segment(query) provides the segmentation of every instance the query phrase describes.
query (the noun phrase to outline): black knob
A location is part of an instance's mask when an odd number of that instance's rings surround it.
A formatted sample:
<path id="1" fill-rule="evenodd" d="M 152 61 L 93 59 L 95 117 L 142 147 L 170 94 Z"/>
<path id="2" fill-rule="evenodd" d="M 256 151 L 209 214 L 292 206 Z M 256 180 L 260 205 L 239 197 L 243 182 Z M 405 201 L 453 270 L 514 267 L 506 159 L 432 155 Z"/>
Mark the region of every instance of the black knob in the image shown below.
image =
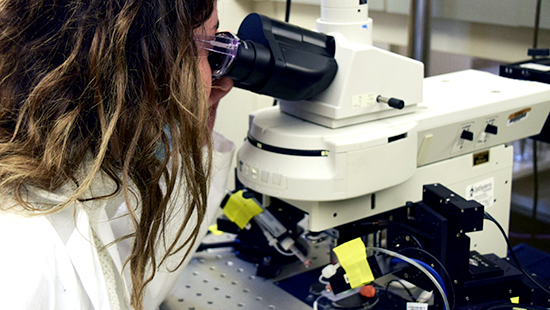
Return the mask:
<path id="1" fill-rule="evenodd" d="M 472 132 L 465 130 L 463 130 L 460 137 L 462 139 L 470 141 L 473 141 L 473 138 L 474 136 Z"/>
<path id="2" fill-rule="evenodd" d="M 396 109 L 403 109 L 405 104 L 403 100 L 398 99 L 394 98 L 390 98 L 388 101 L 388 105 Z"/>
<path id="3" fill-rule="evenodd" d="M 403 109 L 405 105 L 404 101 L 400 99 L 394 98 L 387 98 L 382 96 L 378 96 L 377 99 L 378 102 L 385 103 L 389 105 L 391 107 L 397 109 Z"/>
<path id="4" fill-rule="evenodd" d="M 487 124 L 486 129 L 485 127 L 485 132 L 491 134 L 496 135 L 498 131 L 498 130 L 497 126 L 495 126 L 491 124 Z"/>

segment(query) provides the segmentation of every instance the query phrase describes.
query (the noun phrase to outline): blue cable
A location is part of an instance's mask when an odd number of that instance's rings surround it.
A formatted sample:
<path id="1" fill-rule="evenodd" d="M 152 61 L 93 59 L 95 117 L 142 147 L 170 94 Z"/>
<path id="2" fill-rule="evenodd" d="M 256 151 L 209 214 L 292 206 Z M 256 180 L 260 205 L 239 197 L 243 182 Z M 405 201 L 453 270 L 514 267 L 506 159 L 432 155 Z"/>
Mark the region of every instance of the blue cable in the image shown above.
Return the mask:
<path id="1" fill-rule="evenodd" d="M 416 262 L 422 266 L 426 269 L 434 276 L 441 286 L 442 287 L 445 294 L 448 295 L 446 289 L 444 282 L 440 275 L 439 275 L 435 269 L 426 263 L 417 259 L 411 258 L 410 259 Z M 392 263 L 399 263 L 406 262 L 398 258 L 394 258 L 393 260 L 392 258 Z"/>

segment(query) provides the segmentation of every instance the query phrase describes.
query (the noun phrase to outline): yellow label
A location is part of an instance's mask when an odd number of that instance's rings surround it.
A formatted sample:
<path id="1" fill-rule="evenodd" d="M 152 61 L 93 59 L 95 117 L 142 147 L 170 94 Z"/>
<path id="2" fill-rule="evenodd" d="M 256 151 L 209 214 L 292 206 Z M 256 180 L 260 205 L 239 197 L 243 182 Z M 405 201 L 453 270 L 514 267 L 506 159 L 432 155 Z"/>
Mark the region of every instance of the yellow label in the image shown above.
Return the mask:
<path id="1" fill-rule="evenodd" d="M 341 265 L 345 271 L 349 280 L 351 288 L 355 288 L 373 281 L 374 279 L 372 272 L 367 260 L 366 253 L 366 248 L 363 242 L 359 237 L 355 239 L 347 242 L 333 249 L 334 252 L 337 256 Z"/>
<path id="2" fill-rule="evenodd" d="M 209 226 L 208 230 L 214 235 L 218 236 L 223 234 L 225 232 L 218 230 L 218 228 L 217 224 L 215 224 L 210 226 Z"/>
<path id="3" fill-rule="evenodd" d="M 223 210 L 224 214 L 241 229 L 242 229 L 249 223 L 252 218 L 263 211 L 261 207 L 252 199 L 248 199 L 243 197 L 242 191 L 238 191 L 229 197 L 228 201 Z"/>

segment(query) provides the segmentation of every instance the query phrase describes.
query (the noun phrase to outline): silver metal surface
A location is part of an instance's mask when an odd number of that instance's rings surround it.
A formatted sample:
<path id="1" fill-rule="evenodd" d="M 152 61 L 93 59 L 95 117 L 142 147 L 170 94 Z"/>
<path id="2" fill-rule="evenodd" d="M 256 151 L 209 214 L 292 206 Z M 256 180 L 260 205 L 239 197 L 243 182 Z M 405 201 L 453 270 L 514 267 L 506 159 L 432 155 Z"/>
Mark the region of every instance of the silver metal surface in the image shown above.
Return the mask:
<path id="1" fill-rule="evenodd" d="M 275 279 L 266 279 L 256 276 L 256 265 L 237 258 L 232 248 L 219 248 L 196 253 L 180 277 L 168 297 L 161 306 L 161 310 L 197 310 L 246 309 L 250 310 L 273 309 L 311 310 L 312 308 L 276 285 L 275 282 L 307 270 L 299 263 L 289 265 L 283 269 L 280 276 Z M 329 260 L 328 241 L 311 247 L 308 257 L 312 262 L 311 269 L 327 264 Z M 216 242 L 223 242 L 230 241 L 231 235 L 216 236 Z"/>

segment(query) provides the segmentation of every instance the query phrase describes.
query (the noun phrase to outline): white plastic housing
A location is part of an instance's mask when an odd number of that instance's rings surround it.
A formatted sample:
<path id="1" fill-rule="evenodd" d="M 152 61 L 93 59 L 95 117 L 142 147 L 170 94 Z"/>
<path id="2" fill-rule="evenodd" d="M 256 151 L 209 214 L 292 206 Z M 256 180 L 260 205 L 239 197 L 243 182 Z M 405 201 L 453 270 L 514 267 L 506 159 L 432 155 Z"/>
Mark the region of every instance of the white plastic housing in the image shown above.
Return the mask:
<path id="1" fill-rule="evenodd" d="M 251 121 L 249 135 L 261 143 L 261 149 L 246 142 L 238 153 L 238 177 L 244 185 L 265 195 L 297 201 L 337 201 L 369 194 L 398 185 L 408 180 L 418 167 L 470 153 L 482 151 L 497 145 L 536 134 L 541 130 L 550 110 L 550 85 L 509 79 L 478 71 L 470 70 L 426 79 L 424 83 L 426 99 L 417 112 L 357 125 L 334 129 L 321 126 L 282 113 L 275 107 L 256 112 Z M 311 157 L 287 155 L 264 150 L 266 145 L 295 150 L 322 150 L 326 156 Z M 481 141 L 480 138 L 489 119 L 498 127 L 498 133 Z M 463 141 L 460 136 L 465 124 L 470 124 L 469 128 L 474 134 L 474 141 Z"/>
<path id="2" fill-rule="evenodd" d="M 265 149 L 269 145 L 296 150 L 321 150 L 324 156 L 299 156 L 285 155 L 258 148 L 249 143 L 244 143 L 238 153 L 237 163 L 239 179 L 248 187 L 266 195 L 289 199 L 322 201 L 347 199 L 400 184 L 412 176 L 416 168 L 416 153 L 409 150 L 416 148 L 417 143 L 416 122 L 405 122 L 388 125 L 383 123 L 367 123 L 335 130 L 313 124 L 282 113 L 276 107 L 260 110 L 254 117 L 248 135 L 260 141 Z"/>
<path id="3" fill-rule="evenodd" d="M 340 33 L 333 33 L 336 40 L 336 53 L 335 58 L 338 64 L 338 72 L 332 84 L 321 94 L 309 100 L 296 102 L 280 101 L 280 107 L 282 111 L 300 118 L 331 128 L 336 128 L 413 112 L 417 104 L 422 101 L 422 86 L 424 74 L 422 63 L 369 45 L 354 43 L 350 41 Z M 378 96 L 401 99 L 405 102 L 405 109 L 398 110 L 376 100 Z"/>
<path id="4" fill-rule="evenodd" d="M 329 33 L 338 32 L 345 36 L 349 41 L 363 44 L 372 45 L 372 20 L 368 16 L 368 4 L 359 4 L 359 0 L 346 0 L 340 1 L 326 0 L 321 2 L 321 16 L 317 21 L 317 31 L 324 33 Z"/>

